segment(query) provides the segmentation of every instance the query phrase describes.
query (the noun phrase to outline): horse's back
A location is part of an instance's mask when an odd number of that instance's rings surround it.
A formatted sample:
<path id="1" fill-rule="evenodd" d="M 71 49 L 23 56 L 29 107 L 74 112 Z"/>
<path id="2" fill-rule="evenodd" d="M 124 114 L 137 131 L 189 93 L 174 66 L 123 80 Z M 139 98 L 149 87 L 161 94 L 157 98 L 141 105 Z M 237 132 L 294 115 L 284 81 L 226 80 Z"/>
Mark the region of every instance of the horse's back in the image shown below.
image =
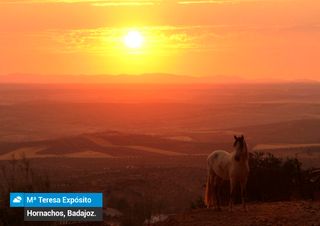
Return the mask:
<path id="1" fill-rule="evenodd" d="M 216 150 L 212 152 L 208 157 L 208 162 L 213 161 L 213 162 L 220 161 L 229 161 L 231 156 L 231 153 L 228 152 L 224 150 Z"/>
<path id="2" fill-rule="evenodd" d="M 213 171 L 215 174 L 223 179 L 228 180 L 229 178 L 229 171 L 231 159 L 231 155 L 229 152 L 222 150 L 216 150 L 209 155 L 207 160 L 209 172 Z"/>

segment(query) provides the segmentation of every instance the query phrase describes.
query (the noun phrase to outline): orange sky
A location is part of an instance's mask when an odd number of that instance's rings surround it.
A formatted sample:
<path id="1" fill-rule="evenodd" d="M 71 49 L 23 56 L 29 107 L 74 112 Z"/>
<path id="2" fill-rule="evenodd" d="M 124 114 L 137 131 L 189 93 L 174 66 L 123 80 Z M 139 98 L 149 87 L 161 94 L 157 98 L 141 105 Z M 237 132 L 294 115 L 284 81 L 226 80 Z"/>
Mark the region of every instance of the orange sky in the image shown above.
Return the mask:
<path id="1" fill-rule="evenodd" d="M 143 0 L 137 1 L 119 0 L 0 0 L 0 71 L 2 75 L 13 73 L 48 74 L 133 74 L 160 72 L 196 76 L 237 76 L 252 80 L 263 79 L 320 79 L 320 0 L 314 0 L 163 0 Z M 131 29 L 136 29 L 143 34 L 145 42 L 139 53 L 133 53 L 123 45 L 123 36 Z"/>

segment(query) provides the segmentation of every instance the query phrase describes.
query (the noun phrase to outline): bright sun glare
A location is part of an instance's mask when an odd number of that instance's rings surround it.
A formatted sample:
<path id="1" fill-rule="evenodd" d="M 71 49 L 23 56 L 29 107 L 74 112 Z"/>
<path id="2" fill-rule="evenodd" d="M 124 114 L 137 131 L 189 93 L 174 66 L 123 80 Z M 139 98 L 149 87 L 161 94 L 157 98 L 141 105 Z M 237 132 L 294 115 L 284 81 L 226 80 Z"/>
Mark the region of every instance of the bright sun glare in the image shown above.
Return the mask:
<path id="1" fill-rule="evenodd" d="M 138 31 L 130 31 L 125 35 L 124 39 L 124 43 L 128 48 L 135 49 L 141 48 L 142 45 L 144 41 L 144 39 L 140 32 Z"/>

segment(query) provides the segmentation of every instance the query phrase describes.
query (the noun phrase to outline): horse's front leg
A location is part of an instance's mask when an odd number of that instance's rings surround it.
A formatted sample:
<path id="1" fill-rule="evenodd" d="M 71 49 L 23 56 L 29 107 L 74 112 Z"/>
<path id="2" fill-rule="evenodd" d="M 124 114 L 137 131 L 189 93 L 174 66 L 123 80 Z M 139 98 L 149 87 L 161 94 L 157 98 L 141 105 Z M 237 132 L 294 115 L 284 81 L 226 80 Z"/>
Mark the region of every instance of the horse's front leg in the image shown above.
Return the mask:
<path id="1" fill-rule="evenodd" d="M 230 191 L 229 204 L 229 208 L 232 213 L 233 210 L 233 201 L 235 193 L 235 191 L 236 181 L 234 179 L 230 179 Z"/>
<path id="2" fill-rule="evenodd" d="M 240 185 L 241 189 L 241 196 L 243 208 L 246 212 L 247 211 L 246 200 L 245 201 L 246 197 L 246 191 L 247 179 L 243 180 L 245 181 L 241 181 Z"/>

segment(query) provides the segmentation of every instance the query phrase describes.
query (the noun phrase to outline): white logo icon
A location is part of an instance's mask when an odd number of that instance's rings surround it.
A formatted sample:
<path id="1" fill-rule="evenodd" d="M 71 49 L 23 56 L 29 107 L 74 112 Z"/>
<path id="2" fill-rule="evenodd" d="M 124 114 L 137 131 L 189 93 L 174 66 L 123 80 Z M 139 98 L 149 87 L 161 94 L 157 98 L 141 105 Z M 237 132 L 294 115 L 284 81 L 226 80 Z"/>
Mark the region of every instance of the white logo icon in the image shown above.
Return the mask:
<path id="1" fill-rule="evenodd" d="M 20 196 L 18 196 L 13 199 L 13 203 L 21 203 L 22 199 L 22 197 Z"/>

